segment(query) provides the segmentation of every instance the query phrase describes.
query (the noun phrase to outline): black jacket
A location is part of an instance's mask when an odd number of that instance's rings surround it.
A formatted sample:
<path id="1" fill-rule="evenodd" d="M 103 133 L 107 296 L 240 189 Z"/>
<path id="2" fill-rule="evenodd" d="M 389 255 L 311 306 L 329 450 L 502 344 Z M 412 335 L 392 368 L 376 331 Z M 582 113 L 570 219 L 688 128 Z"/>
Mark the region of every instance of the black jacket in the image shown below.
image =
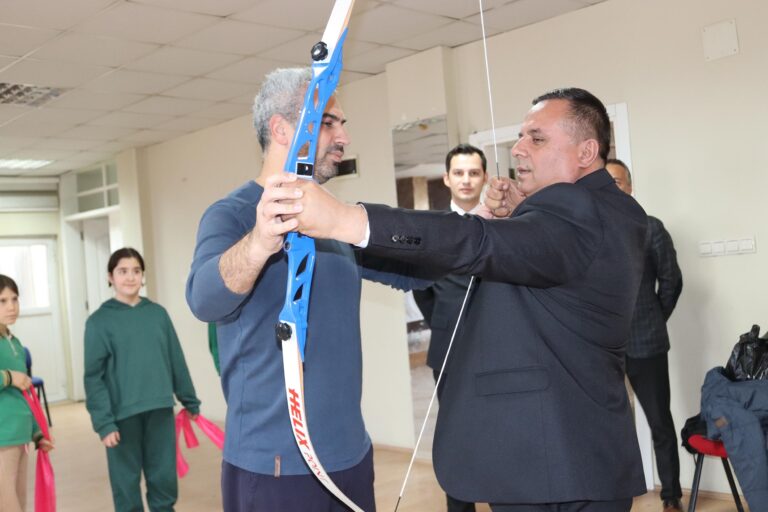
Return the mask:
<path id="1" fill-rule="evenodd" d="M 471 296 L 447 369 L 450 376 L 443 391 L 434 440 L 433 459 L 438 480 L 448 494 L 463 501 L 501 503 L 547 503 L 628 498 L 645 492 L 641 461 L 624 381 L 624 360 L 630 325 L 643 267 L 643 251 L 648 217 L 634 199 L 619 190 L 605 169 L 591 173 L 574 184 L 560 183 L 544 188 L 520 204 L 510 219 L 491 221 L 436 212 L 408 212 L 366 204 L 372 233 L 367 252 L 428 266 L 446 273 L 475 274 L 482 279 Z"/>
<path id="2" fill-rule="evenodd" d="M 633 358 L 647 358 L 666 353 L 670 347 L 666 323 L 674 309 L 683 287 L 682 275 L 676 259 L 676 253 L 672 239 L 660 219 L 648 216 L 648 232 L 643 275 L 633 317 L 627 355 Z"/>

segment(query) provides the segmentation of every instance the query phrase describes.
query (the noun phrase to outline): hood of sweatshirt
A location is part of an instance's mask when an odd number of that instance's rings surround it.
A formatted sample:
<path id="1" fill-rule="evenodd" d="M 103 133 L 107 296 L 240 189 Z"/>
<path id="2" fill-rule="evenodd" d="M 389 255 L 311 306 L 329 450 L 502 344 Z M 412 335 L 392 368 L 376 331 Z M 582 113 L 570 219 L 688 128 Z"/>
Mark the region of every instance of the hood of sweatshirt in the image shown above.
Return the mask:
<path id="1" fill-rule="evenodd" d="M 103 308 L 120 310 L 123 309 L 132 309 L 145 307 L 152 303 L 148 299 L 144 297 L 140 297 L 140 301 L 135 305 L 130 305 L 120 301 L 114 298 L 108 300 L 101 305 Z"/>

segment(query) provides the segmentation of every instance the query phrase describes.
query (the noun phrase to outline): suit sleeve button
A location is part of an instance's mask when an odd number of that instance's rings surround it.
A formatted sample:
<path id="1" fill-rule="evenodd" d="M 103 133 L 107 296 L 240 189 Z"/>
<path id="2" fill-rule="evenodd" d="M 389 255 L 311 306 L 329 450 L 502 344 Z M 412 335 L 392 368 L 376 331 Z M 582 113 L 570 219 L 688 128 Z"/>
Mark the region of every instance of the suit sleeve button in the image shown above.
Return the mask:
<path id="1" fill-rule="evenodd" d="M 395 243 L 399 242 L 399 237 L 397 235 L 393 235 L 391 238 L 391 240 L 394 244 Z"/>

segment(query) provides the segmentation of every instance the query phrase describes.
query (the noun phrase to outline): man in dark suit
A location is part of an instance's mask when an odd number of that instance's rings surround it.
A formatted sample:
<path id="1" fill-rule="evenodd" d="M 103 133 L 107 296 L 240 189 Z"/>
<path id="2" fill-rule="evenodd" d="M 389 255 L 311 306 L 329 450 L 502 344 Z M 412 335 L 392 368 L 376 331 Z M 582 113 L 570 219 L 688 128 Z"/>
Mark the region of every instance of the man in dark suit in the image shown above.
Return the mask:
<path id="1" fill-rule="evenodd" d="M 404 211 L 377 205 L 347 205 L 311 183 L 302 183 L 299 204 L 281 203 L 278 208 L 286 222 L 308 235 L 363 245 L 368 252 L 453 273 L 472 274 L 482 279 L 473 293 L 447 369 L 450 377 L 444 390 L 435 433 L 433 459 L 439 482 L 449 495 L 471 502 L 489 502 L 494 512 L 553 511 L 628 512 L 634 496 L 645 493 L 641 462 L 624 381 L 625 350 L 642 271 L 648 217 L 634 199 L 618 190 L 604 166 L 610 146 L 610 125 L 605 108 L 595 96 L 581 89 L 560 89 L 536 98 L 524 121 L 519 138 L 512 151 L 518 161 L 516 186 L 506 179 L 493 181 L 485 204 L 496 216 L 512 215 L 499 221 L 437 212 Z M 279 185 L 296 179 L 287 176 Z M 526 198 L 516 206 L 518 194 Z"/>
<path id="2" fill-rule="evenodd" d="M 682 495 L 679 478 L 679 461 L 676 431 L 670 409 L 670 390 L 667 353 L 670 347 L 666 323 L 675 307 L 683 286 L 682 275 L 676 259 L 676 252 L 671 237 L 660 220 L 648 215 L 648 234 L 643 275 L 632 321 L 626 360 L 626 371 L 631 385 L 646 415 L 652 434 L 657 468 L 662 487 L 660 495 L 664 512 L 682 511 L 680 499 Z M 606 168 L 620 189 L 627 194 L 632 195 L 632 183 L 630 169 L 619 159 L 608 159 Z"/>
<path id="3" fill-rule="evenodd" d="M 427 365 L 432 369 L 435 382 L 439 383 L 437 396 L 440 401 L 447 377 L 447 372 L 440 375 L 457 319 L 470 282 L 470 276 L 464 275 L 450 274 L 437 281 L 431 286 L 423 290 L 413 290 L 413 296 L 431 331 L 430 343 L 427 355 Z M 447 153 L 445 161 L 445 173 L 442 178 L 445 186 L 449 188 L 451 195 L 450 211 L 463 215 L 474 212 L 479 205 L 483 187 L 487 180 L 486 166 L 487 160 L 481 149 L 468 144 L 459 144 Z M 461 501 L 446 495 L 448 512 L 472 512 L 476 510 L 474 504 Z"/>

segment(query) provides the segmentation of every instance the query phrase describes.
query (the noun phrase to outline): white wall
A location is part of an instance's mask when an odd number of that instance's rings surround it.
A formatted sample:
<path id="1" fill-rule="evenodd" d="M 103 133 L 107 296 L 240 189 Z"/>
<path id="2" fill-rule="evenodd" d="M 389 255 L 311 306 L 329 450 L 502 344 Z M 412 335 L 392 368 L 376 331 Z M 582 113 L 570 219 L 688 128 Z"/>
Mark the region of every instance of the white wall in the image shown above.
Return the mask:
<path id="1" fill-rule="evenodd" d="M 685 419 L 699 412 L 700 387 L 707 369 L 724 364 L 736 339 L 755 322 L 768 327 L 762 290 L 768 279 L 768 248 L 760 244 L 768 239 L 765 193 L 768 183 L 765 132 L 768 41 L 764 28 L 768 13 L 768 3 L 745 0 L 725 2 L 714 0 L 612 0 L 562 17 L 489 39 L 489 54 L 497 126 L 519 123 L 534 97 L 555 87 L 574 86 L 586 88 L 608 103 L 628 103 L 636 195 L 648 212 L 664 221 L 675 242 L 684 278 L 684 292 L 669 325 L 673 349 L 670 354 L 673 417 L 679 430 Z M 454 55 L 462 137 L 491 126 L 484 81 L 481 43 L 458 48 Z M 733 57 L 706 62 L 702 51 L 701 28 L 733 17 L 737 24 L 741 52 Z M 706 259 L 698 257 L 698 241 L 756 236 L 758 248 L 757 254 Z M 714 465 L 703 474 L 702 488 L 728 492 L 723 471 Z M 682 486 L 691 486 L 694 465 L 690 456 L 681 449 Z"/>

